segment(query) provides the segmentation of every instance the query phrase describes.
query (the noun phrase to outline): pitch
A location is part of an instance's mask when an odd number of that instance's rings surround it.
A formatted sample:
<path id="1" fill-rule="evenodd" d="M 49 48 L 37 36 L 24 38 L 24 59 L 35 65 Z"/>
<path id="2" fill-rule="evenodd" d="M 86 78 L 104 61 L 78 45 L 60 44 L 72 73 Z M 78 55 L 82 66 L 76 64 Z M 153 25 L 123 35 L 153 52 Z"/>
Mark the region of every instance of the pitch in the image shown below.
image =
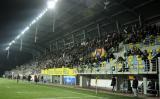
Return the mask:
<path id="1" fill-rule="evenodd" d="M 24 82 L 20 81 L 17 85 L 17 82 L 15 80 L 1 79 L 0 80 L 0 99 L 134 99 L 134 96 L 133 98 L 131 97 L 120 96 L 116 95 L 112 95 L 104 93 L 98 93 L 96 96 L 95 92 L 91 91 L 81 90 L 73 88 L 69 88 L 59 87 L 43 85 L 37 85 L 32 83 Z"/>

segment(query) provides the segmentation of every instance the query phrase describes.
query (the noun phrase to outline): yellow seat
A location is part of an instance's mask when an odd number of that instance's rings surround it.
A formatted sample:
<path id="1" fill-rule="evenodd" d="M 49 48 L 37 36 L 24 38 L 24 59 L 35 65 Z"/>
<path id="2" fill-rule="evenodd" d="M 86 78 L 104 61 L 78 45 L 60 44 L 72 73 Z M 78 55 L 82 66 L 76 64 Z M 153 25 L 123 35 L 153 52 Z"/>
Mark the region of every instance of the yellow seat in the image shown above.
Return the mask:
<path id="1" fill-rule="evenodd" d="M 135 45 L 137 46 L 135 47 L 140 48 L 140 44 L 139 43 Z"/>
<path id="2" fill-rule="evenodd" d="M 144 70 L 144 65 L 139 65 L 139 73 L 142 73 Z"/>
<path id="3" fill-rule="evenodd" d="M 124 65 L 122 63 L 118 63 L 117 67 L 119 71 L 122 67 Z"/>
<path id="4" fill-rule="evenodd" d="M 139 64 L 139 69 L 143 69 L 144 67 L 145 66 L 141 64 L 140 66 Z"/>
<path id="5" fill-rule="evenodd" d="M 149 48 L 148 47 L 147 52 L 151 53 L 153 51 L 151 50 L 153 49 Z"/>
<path id="6" fill-rule="evenodd" d="M 139 65 L 143 63 L 142 60 L 138 60 L 138 63 Z"/>
<path id="7" fill-rule="evenodd" d="M 107 63 L 108 62 L 104 61 L 102 63 L 102 67 L 105 67 Z"/>
<path id="8" fill-rule="evenodd" d="M 129 45 L 129 49 L 133 48 L 133 44 L 131 42 Z"/>
<path id="9" fill-rule="evenodd" d="M 133 56 L 131 54 L 128 58 L 129 61 L 132 61 L 133 60 Z"/>
<path id="10" fill-rule="evenodd" d="M 156 51 L 158 53 L 160 53 L 160 48 L 157 48 Z"/>
<path id="11" fill-rule="evenodd" d="M 153 57 L 151 53 L 150 52 L 148 58 L 150 61 Z"/>
<path id="12" fill-rule="evenodd" d="M 160 43 L 160 36 L 158 36 L 157 38 L 157 42 L 158 40 Z"/>

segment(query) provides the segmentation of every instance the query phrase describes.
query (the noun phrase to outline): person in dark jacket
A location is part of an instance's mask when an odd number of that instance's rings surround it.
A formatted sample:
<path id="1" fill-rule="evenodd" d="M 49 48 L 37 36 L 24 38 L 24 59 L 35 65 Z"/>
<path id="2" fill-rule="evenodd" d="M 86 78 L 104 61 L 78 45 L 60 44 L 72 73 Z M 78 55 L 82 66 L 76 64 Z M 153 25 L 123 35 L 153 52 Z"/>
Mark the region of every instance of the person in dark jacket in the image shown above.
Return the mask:
<path id="1" fill-rule="evenodd" d="M 34 80 L 37 85 L 38 79 L 37 74 L 36 76 L 35 74 L 34 79 Z"/>
<path id="2" fill-rule="evenodd" d="M 41 76 L 41 77 L 41 81 L 43 84 L 44 80 L 43 76 Z"/>
<path id="3" fill-rule="evenodd" d="M 134 95 L 134 96 L 138 96 L 138 89 L 137 91 L 138 85 L 138 80 L 135 76 L 134 78 L 132 86 L 132 88 Z"/>
<path id="4" fill-rule="evenodd" d="M 32 77 L 31 76 L 30 74 L 28 77 L 28 82 L 30 82 Z"/>
<path id="5" fill-rule="evenodd" d="M 114 86 L 112 88 L 112 92 L 115 92 L 116 81 L 116 77 L 114 76 L 112 77 L 111 86 Z"/>
<path id="6" fill-rule="evenodd" d="M 20 75 L 18 73 L 17 78 L 17 84 L 18 84 L 20 79 Z"/>

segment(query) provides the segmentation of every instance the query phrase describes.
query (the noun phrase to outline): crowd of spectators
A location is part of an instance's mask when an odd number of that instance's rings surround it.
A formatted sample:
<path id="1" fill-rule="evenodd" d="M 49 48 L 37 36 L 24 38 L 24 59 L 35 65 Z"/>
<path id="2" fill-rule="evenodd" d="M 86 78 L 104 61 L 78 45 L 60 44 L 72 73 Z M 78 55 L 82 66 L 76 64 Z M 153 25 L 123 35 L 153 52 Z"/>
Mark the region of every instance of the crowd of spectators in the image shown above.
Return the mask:
<path id="1" fill-rule="evenodd" d="M 136 29 L 139 28 L 135 25 L 136 26 L 132 26 L 130 30 L 127 34 L 127 39 L 124 40 L 124 43 L 128 44 L 129 43 L 133 43 L 134 44 L 142 42 L 145 44 L 154 43 L 154 41 L 157 35 L 160 35 L 159 32 L 159 27 L 155 25 L 151 26 L 152 25 L 146 26 L 142 29 Z"/>
<path id="2" fill-rule="evenodd" d="M 108 60 L 108 62 L 110 58 L 114 58 L 113 51 L 113 50 L 109 50 L 112 48 L 116 49 L 114 51 L 115 51 L 118 50 L 119 42 L 122 42 L 123 38 L 123 37 L 120 33 L 115 33 L 117 32 L 113 33 L 106 33 L 103 37 L 99 38 L 99 37 L 91 39 L 93 40 L 87 39 L 85 39 L 87 40 L 81 43 L 75 45 L 65 49 L 61 49 L 57 51 L 51 52 L 50 52 L 47 54 L 42 56 L 37 59 L 38 63 L 38 65 L 42 68 L 47 68 L 60 67 L 64 66 L 73 68 L 71 67 L 77 66 L 82 64 L 95 63 L 93 62 Z M 102 57 L 100 55 L 103 52 L 100 52 L 102 51 L 96 53 L 95 51 L 97 49 L 104 49 L 106 54 Z M 95 53 L 94 52 L 98 55 L 93 56 L 91 53 Z M 98 54 L 99 53 L 99 56 Z"/>
<path id="3" fill-rule="evenodd" d="M 72 46 L 56 50 L 57 51 L 49 51 L 39 57 L 37 57 L 35 61 L 31 63 L 24 65 L 21 67 L 27 68 L 33 64 L 36 66 L 33 69 L 35 72 L 36 70 L 40 72 L 41 69 L 53 68 L 56 67 L 56 68 L 61 67 L 69 67 L 67 68 L 79 67 L 83 65 L 87 65 L 91 67 L 96 67 L 100 65 L 100 61 L 101 62 L 105 61 L 110 62 L 111 59 L 119 59 L 125 61 L 127 60 L 127 58 L 123 59 L 122 57 L 120 58 L 116 58 L 114 55 L 115 52 L 119 52 L 119 45 L 120 43 L 127 44 L 131 44 L 129 43 L 135 44 L 139 42 L 143 42 L 145 45 L 145 43 L 148 39 L 149 38 L 151 42 L 156 37 L 160 35 L 159 26 L 158 28 L 155 24 L 154 26 L 145 26 L 145 28 L 141 29 L 137 29 L 136 26 L 129 30 L 126 29 L 127 32 L 119 33 L 115 32 L 107 33 L 102 33 L 104 34 L 100 36 L 102 37 L 88 38 L 86 38 L 86 40 L 80 43 L 75 44 Z M 124 55 L 124 57 L 128 57 L 131 55 L 136 55 L 144 60 L 147 65 L 148 63 L 148 58 L 150 54 L 154 56 L 152 58 L 158 57 L 156 56 L 160 54 L 154 50 L 152 52 L 148 52 L 147 50 L 142 51 L 137 47 L 133 46 L 131 49 L 127 49 L 127 50 Z M 148 69 L 149 69 L 149 65 L 148 65 Z M 93 64 L 96 63 L 96 65 Z M 94 53 L 95 55 L 92 54 Z"/>

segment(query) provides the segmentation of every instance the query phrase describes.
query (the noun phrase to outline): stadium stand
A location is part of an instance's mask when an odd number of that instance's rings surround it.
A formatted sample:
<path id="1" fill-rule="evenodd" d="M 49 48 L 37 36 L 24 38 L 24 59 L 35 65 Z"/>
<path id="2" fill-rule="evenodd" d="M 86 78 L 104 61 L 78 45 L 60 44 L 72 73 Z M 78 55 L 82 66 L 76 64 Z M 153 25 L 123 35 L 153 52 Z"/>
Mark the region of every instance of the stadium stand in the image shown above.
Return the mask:
<path id="1" fill-rule="evenodd" d="M 151 34 L 154 30 L 152 28 L 156 26 L 155 25 L 151 28 L 150 26 L 145 27 L 150 29 L 141 31 L 143 32 L 131 33 L 126 33 L 128 34 L 120 33 L 119 35 L 115 35 L 118 33 L 111 33 L 101 38 L 95 38 L 91 40 L 87 39 L 87 40 L 73 46 L 62 49 L 52 52 L 48 52 L 45 54 L 39 57 L 37 57 L 35 61 L 32 61 L 21 66 L 16 68 L 16 69 L 11 71 L 10 73 L 6 72 L 6 76 L 10 76 L 13 71 L 14 73 L 14 77 L 12 78 L 16 78 L 16 75 L 20 74 L 21 78 L 27 78 L 28 75 L 39 75 L 39 82 L 42 75 L 46 76 L 42 74 L 41 70 L 46 70 L 54 68 L 63 68 L 63 67 L 72 69 L 76 68 L 76 74 L 80 75 L 87 74 L 130 74 L 128 75 L 137 74 L 151 74 L 156 75 L 158 72 L 158 59 L 160 52 L 159 37 L 158 35 L 159 31 L 155 31 L 155 33 Z M 121 88 L 120 90 L 127 91 L 126 87 L 129 85 L 125 85 L 126 81 L 126 80 L 123 81 L 121 85 L 120 84 Z M 155 93 L 157 94 L 158 87 L 154 88 L 154 89 L 153 92 L 148 90 L 153 89 L 153 86 L 152 88 L 148 87 L 147 92 L 150 93 Z M 54 81 L 55 83 L 59 82 L 58 78 Z M 141 37 L 137 34 L 142 33 Z M 50 82 L 50 80 L 46 80 L 45 82 Z M 150 82 L 147 86 L 151 86 Z"/>
<path id="2" fill-rule="evenodd" d="M 93 9 L 97 13 L 101 11 L 106 14 L 100 14 L 96 16 L 92 11 L 83 13 L 83 15 L 77 14 L 75 20 L 79 23 L 72 24 L 70 27 L 67 22 L 71 21 L 72 18 L 66 17 L 69 21 L 65 21 L 63 20 L 54 30 L 58 29 L 58 32 L 52 31 L 54 33 L 45 33 L 48 35 L 45 38 L 43 33 L 38 37 L 42 39 L 37 43 L 35 35 L 35 42 L 30 45 L 28 45 L 31 49 L 35 49 L 42 54 L 32 52 L 33 53 L 33 59 L 26 63 L 15 67 L 17 68 L 5 72 L 4 77 L 11 79 L 17 79 L 17 75 L 19 75 L 20 79 L 35 82 L 50 84 L 55 84 L 77 86 L 87 88 L 103 89 L 112 90 L 111 83 L 112 85 L 112 77 L 114 77 L 114 91 L 118 91 L 128 93 L 132 93 L 137 91 L 131 89 L 136 89 L 138 86 L 138 93 L 151 96 L 160 96 L 159 85 L 160 63 L 160 27 L 159 23 L 154 22 L 150 22 L 150 17 L 147 16 L 142 24 L 141 16 L 135 13 L 136 5 L 131 9 L 127 7 L 127 11 L 131 12 L 131 17 L 123 17 L 121 18 L 124 24 L 120 25 L 117 20 L 120 16 L 123 11 L 120 10 L 120 15 L 116 15 L 117 13 L 110 16 L 107 16 L 106 10 L 99 10 Z M 87 23 L 83 24 L 79 20 L 81 16 L 85 16 L 86 13 L 97 17 L 90 18 L 93 20 L 82 18 Z M 154 2 L 154 0 L 149 0 L 149 1 L 138 6 L 137 3 L 137 8 L 146 4 L 150 2 Z M 49 22 L 48 23 L 42 31 L 48 30 Z M 139 19 L 133 20 L 132 17 L 134 15 Z M 109 6 L 111 15 L 115 9 L 111 10 Z M 116 4 L 116 0 L 110 1 Z M 61 34 L 66 35 L 58 38 Z M 66 26 L 61 26 L 63 22 Z M 57 20 L 65 19 L 64 16 L 62 18 Z M 97 0 L 98 4 L 102 2 Z M 38 24 L 42 25 L 43 21 Z M 126 2 L 122 0 L 122 4 Z M 38 26 L 35 26 L 37 31 Z M 55 36 L 54 40 L 51 38 Z M 74 10 L 69 13 L 70 15 Z M 122 8 L 126 8 L 124 5 Z M 55 25 L 53 22 L 51 25 Z M 69 31 L 71 33 L 65 33 Z M 142 2 L 140 1 L 137 0 L 137 2 Z M 49 15 L 46 15 L 47 18 Z M 62 34 L 57 33 L 61 32 Z M 72 1 L 72 3 L 76 1 Z M 79 11 L 75 11 L 76 13 Z M 75 30 L 71 32 L 71 30 Z M 89 22 L 94 21 L 91 23 Z M 137 95 L 136 93 L 133 94 Z"/>

